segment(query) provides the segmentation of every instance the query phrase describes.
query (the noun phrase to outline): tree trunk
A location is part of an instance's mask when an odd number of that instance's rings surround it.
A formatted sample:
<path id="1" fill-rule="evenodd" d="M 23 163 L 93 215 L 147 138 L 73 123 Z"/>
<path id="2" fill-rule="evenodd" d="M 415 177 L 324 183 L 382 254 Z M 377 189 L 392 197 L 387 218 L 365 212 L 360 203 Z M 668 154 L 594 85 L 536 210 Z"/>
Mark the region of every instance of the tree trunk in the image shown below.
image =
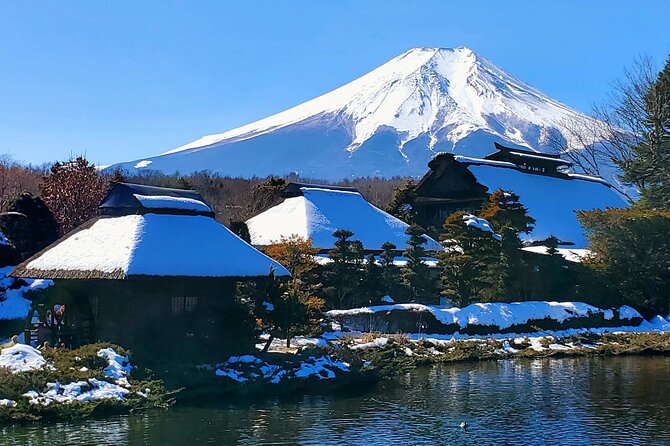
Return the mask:
<path id="1" fill-rule="evenodd" d="M 288 348 L 292 347 L 291 346 L 291 339 L 292 339 L 290 334 L 287 333 L 286 346 Z"/>
<path id="2" fill-rule="evenodd" d="M 269 338 L 268 339 L 261 352 L 262 353 L 266 353 L 269 349 L 271 344 L 274 339 L 274 335 L 270 334 Z"/>

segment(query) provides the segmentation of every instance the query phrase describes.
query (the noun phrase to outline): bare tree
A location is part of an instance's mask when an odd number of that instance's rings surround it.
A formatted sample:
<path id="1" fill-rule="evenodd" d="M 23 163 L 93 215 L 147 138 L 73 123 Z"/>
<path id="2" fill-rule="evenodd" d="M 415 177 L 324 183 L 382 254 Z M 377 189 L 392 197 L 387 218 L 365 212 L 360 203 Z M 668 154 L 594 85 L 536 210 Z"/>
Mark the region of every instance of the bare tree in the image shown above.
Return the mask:
<path id="1" fill-rule="evenodd" d="M 645 98 L 656 78 L 658 70 L 652 59 L 647 56 L 641 56 L 629 67 L 624 70 L 623 77 L 613 84 L 611 93 L 603 104 L 594 107 L 590 116 L 567 118 L 559 121 L 558 126 L 563 134 L 550 136 L 550 146 L 574 163 L 575 167 L 587 174 L 602 176 L 607 169 L 619 168 L 627 164 L 633 157 L 632 148 L 644 142 L 647 134 L 648 116 L 645 107 Z M 612 185 L 632 201 L 630 195 L 621 184 Z"/>
<path id="2" fill-rule="evenodd" d="M 0 211 L 4 211 L 9 203 L 18 195 L 23 192 L 29 192 L 35 194 L 39 191 L 39 186 L 41 182 L 42 174 L 40 171 L 29 166 L 24 166 L 15 161 L 8 155 L 0 155 Z"/>

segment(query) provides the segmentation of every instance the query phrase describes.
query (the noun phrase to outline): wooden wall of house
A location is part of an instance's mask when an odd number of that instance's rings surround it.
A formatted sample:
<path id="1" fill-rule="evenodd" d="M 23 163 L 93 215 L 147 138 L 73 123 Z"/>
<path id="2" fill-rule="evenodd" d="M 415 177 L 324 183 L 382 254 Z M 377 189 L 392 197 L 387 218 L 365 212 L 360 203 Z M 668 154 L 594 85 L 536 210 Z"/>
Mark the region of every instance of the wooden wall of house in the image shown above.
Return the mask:
<path id="1" fill-rule="evenodd" d="M 457 211 L 475 212 L 480 207 L 487 196 L 488 191 L 486 187 L 478 183 L 475 177 L 464 164 L 447 159 L 442 161 L 434 160 L 431 164 L 431 171 L 417 188 L 417 199 L 415 205 L 418 223 L 427 227 L 441 227 L 447 217 Z"/>
<path id="2" fill-rule="evenodd" d="M 162 362 L 179 361 L 199 358 L 206 359 L 208 353 L 221 339 L 220 333 L 226 333 L 225 321 L 229 314 L 240 310 L 235 304 L 236 280 L 232 279 L 162 278 L 136 278 L 122 281 L 108 280 L 60 280 L 41 301 L 42 305 L 41 313 L 55 305 L 66 305 L 67 325 L 64 331 L 64 342 L 73 346 L 99 341 L 116 343 L 144 357 L 149 356 Z"/>

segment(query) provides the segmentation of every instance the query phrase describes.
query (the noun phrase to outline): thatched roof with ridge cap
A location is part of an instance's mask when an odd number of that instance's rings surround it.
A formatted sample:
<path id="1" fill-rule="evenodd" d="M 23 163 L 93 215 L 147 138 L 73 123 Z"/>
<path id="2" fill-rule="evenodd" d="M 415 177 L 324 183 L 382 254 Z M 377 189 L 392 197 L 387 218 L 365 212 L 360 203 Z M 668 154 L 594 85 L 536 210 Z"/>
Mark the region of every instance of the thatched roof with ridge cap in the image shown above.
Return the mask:
<path id="1" fill-rule="evenodd" d="M 129 188 L 121 182 L 115 188 L 125 189 L 128 202 L 118 200 L 106 209 L 121 210 L 92 219 L 17 266 L 9 275 L 20 278 L 77 279 L 99 279 L 122 280 L 134 277 L 206 277 L 210 278 L 237 277 L 262 277 L 273 273 L 278 276 L 290 275 L 285 268 L 238 237 L 213 218 L 213 213 L 202 210 L 201 205 L 207 204 L 194 196 L 167 195 L 173 191 L 160 188 L 143 189 Z M 144 206 L 139 199 L 132 208 L 129 196 L 151 197 L 146 202 L 158 201 L 161 207 L 155 208 Z M 199 204 L 186 201 L 189 208 L 184 209 L 184 200 L 163 200 L 164 197 L 180 198 L 201 201 Z M 176 206 L 171 214 L 167 204 Z M 110 194 L 102 203 L 109 203 Z"/>

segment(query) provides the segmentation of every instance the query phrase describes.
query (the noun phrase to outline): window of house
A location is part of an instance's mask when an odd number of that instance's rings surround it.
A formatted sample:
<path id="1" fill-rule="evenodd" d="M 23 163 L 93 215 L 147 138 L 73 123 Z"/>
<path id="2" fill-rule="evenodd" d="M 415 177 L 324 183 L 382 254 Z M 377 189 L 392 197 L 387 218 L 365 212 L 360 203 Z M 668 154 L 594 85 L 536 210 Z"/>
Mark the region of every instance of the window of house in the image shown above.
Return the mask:
<path id="1" fill-rule="evenodd" d="M 172 315 L 175 316 L 180 314 L 194 311 L 198 304 L 198 297 L 190 296 L 176 296 L 172 298 Z"/>

